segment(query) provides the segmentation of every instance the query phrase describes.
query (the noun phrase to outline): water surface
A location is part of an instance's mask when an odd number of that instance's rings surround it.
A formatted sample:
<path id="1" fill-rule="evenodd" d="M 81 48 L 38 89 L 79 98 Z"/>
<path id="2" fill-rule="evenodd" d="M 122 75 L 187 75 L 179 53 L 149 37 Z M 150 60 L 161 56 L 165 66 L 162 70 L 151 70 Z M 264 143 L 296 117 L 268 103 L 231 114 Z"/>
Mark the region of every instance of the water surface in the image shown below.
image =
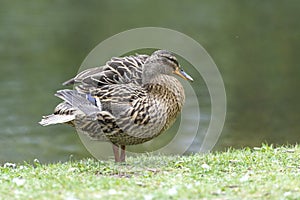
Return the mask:
<path id="1" fill-rule="evenodd" d="M 30 161 L 37 158 L 44 162 L 51 162 L 68 160 L 71 154 L 76 159 L 89 156 L 76 133 L 71 127 L 61 125 L 44 128 L 37 124 L 42 115 L 51 113 L 59 100 L 53 96 L 56 90 L 63 88 L 61 83 L 75 75 L 86 55 L 101 41 L 114 34 L 131 28 L 147 26 L 158 26 L 178 30 L 192 37 L 204 46 L 216 62 L 225 82 L 228 103 L 226 124 L 215 150 L 222 150 L 227 147 L 257 146 L 264 142 L 278 144 L 295 143 L 300 141 L 299 107 L 300 97 L 299 88 L 300 84 L 299 52 L 300 25 L 298 21 L 300 17 L 298 0 L 285 3 L 281 1 L 264 2 L 258 1 L 230 1 L 231 3 L 215 1 L 207 2 L 191 1 L 183 4 L 179 1 L 171 4 L 167 2 L 122 2 L 112 1 L 88 3 L 79 1 L 58 1 L 22 2 L 2 1 L 0 9 L 0 103 L 0 128 L 0 163 L 11 161 L 15 162 Z M 199 84 L 200 106 L 188 98 L 181 122 L 186 126 L 187 138 L 177 145 L 184 146 L 189 139 L 188 133 L 201 119 L 203 123 L 199 131 L 200 135 L 206 130 L 210 117 L 210 98 L 203 80 L 198 80 L 193 84 Z M 193 115 L 196 105 L 201 111 L 201 116 Z M 178 129 L 178 124 L 170 130 L 170 134 Z M 181 59 L 182 64 L 189 68 L 188 63 Z M 173 139 L 169 134 L 163 140 Z M 190 148 L 191 151 L 197 147 L 197 140 L 195 146 Z M 152 145 L 160 146 L 159 142 Z M 99 61 L 100 65 L 106 61 Z"/>

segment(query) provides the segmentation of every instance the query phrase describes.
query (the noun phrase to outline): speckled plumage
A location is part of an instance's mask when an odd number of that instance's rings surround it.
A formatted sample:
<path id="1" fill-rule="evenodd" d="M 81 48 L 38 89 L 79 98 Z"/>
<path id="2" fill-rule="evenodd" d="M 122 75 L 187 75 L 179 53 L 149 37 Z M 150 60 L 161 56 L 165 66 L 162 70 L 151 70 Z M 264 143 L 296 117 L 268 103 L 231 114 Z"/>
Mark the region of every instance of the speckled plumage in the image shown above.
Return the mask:
<path id="1" fill-rule="evenodd" d="M 185 97 L 183 88 L 180 82 L 171 74 L 176 74 L 187 80 L 193 80 L 179 66 L 177 59 L 173 54 L 165 50 L 159 50 L 150 55 L 139 55 L 123 57 L 114 57 L 103 66 L 85 70 L 73 78 L 63 84 L 66 85 L 75 84 L 75 90 L 60 90 L 55 95 L 64 101 L 55 108 L 54 114 L 43 117 L 40 124 L 44 126 L 52 124 L 63 123 L 68 123 L 74 125 L 76 129 L 85 133 L 92 139 L 111 142 L 115 145 L 125 146 L 138 144 L 146 142 L 159 135 L 171 126 L 182 109 Z"/>

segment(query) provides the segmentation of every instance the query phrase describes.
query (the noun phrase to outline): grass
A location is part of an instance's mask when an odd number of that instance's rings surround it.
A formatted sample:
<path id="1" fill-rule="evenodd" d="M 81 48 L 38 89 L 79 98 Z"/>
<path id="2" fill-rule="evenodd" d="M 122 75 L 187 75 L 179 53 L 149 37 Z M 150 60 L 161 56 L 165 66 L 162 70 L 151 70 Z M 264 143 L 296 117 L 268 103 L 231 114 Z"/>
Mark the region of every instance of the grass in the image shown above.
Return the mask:
<path id="1" fill-rule="evenodd" d="M 300 199 L 300 149 L 298 145 L 293 146 L 275 147 L 264 145 L 259 148 L 237 150 L 231 149 L 225 152 L 216 152 L 209 154 L 197 154 L 189 156 L 165 156 L 143 155 L 135 158 L 129 157 L 126 164 L 116 164 L 111 161 L 98 161 L 90 159 L 51 164 L 41 164 L 37 161 L 33 164 L 16 165 L 7 163 L 0 167 L 0 199 L 64 199 L 68 200 L 85 199 L 143 199 L 147 200 L 154 199 Z"/>

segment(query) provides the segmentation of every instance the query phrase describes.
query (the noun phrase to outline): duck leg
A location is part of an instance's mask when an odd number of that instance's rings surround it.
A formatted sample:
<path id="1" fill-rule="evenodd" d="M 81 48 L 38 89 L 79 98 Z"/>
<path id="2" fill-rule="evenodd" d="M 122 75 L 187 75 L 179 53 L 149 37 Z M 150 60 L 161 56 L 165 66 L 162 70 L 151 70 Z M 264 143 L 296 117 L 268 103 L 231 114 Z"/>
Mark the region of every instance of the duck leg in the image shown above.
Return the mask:
<path id="1" fill-rule="evenodd" d="M 126 153 L 125 149 L 125 145 L 121 145 L 121 149 L 120 162 L 125 162 L 125 153 Z"/>
<path id="2" fill-rule="evenodd" d="M 115 162 L 121 162 L 119 154 L 119 145 L 113 144 L 112 143 L 114 156 L 115 158 Z"/>
<path id="3" fill-rule="evenodd" d="M 115 162 L 125 162 L 125 154 L 126 156 L 125 152 L 126 153 L 125 149 L 125 145 L 120 145 L 120 146 L 116 144 L 111 145 L 113 146 L 113 151 L 115 159 Z M 119 150 L 121 146 L 121 152 L 120 154 Z"/>

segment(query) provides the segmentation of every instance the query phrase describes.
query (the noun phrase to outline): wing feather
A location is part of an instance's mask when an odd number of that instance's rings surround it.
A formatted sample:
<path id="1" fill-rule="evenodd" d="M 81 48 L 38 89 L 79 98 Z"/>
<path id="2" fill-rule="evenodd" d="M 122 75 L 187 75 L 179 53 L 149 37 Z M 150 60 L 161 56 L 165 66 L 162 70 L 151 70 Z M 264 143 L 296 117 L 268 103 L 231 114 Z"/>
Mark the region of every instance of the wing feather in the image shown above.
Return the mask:
<path id="1" fill-rule="evenodd" d="M 91 68 L 83 71 L 73 78 L 63 83 L 63 85 L 70 85 L 78 83 L 85 84 L 91 87 L 97 87 L 108 84 L 119 84 L 128 83 L 132 82 L 140 84 L 141 82 L 142 71 L 142 67 L 146 60 L 150 56 L 146 55 L 137 55 L 133 56 L 119 57 L 114 57 L 110 60 L 103 66 Z"/>

